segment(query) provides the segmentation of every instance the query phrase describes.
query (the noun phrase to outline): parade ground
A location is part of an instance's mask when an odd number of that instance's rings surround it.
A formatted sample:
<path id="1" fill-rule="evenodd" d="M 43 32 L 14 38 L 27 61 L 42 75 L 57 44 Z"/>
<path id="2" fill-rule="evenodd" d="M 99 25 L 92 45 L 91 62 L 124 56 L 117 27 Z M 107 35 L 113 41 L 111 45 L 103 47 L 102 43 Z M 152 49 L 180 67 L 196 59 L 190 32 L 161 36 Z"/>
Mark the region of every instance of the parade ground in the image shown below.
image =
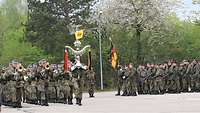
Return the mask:
<path id="1" fill-rule="evenodd" d="M 15 108 L 7 107 L 3 106 L 1 112 L 4 113 L 200 113 L 200 93 L 187 93 L 175 94 L 153 95 L 141 95 L 134 97 L 130 97 L 114 96 L 116 92 L 100 92 L 95 94 L 95 98 L 89 98 L 87 94 L 84 94 L 83 105 L 81 106 L 76 106 L 74 101 L 74 105 L 58 104 L 57 103 L 53 104 L 48 104 L 51 105 L 47 107 L 45 106 L 40 106 L 28 104 L 22 104 L 23 108 Z"/>

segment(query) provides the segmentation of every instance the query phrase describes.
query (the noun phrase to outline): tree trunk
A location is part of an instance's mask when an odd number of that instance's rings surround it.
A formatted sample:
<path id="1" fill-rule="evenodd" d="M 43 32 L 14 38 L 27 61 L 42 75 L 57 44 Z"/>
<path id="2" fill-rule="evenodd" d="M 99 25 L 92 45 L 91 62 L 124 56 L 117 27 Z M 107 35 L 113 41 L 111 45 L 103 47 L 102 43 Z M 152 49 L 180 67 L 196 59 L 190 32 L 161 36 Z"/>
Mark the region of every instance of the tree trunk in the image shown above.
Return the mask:
<path id="1" fill-rule="evenodd" d="M 137 65 L 142 64 L 142 57 L 141 52 L 142 54 L 141 40 L 141 31 L 139 25 L 137 29 L 136 27 L 136 58 L 137 62 L 136 60 Z"/>

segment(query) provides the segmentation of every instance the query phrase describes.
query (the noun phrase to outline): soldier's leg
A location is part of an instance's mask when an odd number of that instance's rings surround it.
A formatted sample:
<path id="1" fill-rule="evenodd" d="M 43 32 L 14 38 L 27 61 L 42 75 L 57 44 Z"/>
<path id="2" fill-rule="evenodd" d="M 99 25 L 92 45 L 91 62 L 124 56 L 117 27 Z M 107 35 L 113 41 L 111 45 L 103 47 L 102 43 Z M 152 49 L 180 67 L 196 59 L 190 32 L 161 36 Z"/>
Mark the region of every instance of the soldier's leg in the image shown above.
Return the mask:
<path id="1" fill-rule="evenodd" d="M 117 94 L 115 94 L 115 96 L 119 96 L 120 94 L 120 92 L 121 90 L 119 81 L 117 81 Z"/>
<path id="2" fill-rule="evenodd" d="M 183 78 L 182 81 L 182 86 L 183 84 L 182 88 L 182 92 L 187 92 L 188 91 L 187 82 L 186 78 Z"/>
<path id="3" fill-rule="evenodd" d="M 154 89 L 153 94 L 158 94 L 159 92 L 159 83 L 157 79 L 155 80 L 154 81 Z"/>
<path id="4" fill-rule="evenodd" d="M 41 105 L 44 106 L 48 106 L 48 102 L 46 97 L 47 95 L 46 94 L 46 90 L 44 90 L 40 92 L 41 101 Z"/>
<path id="5" fill-rule="evenodd" d="M 177 81 L 177 92 L 180 93 L 181 91 L 181 86 L 180 83 L 181 85 L 180 81 Z"/>
<path id="6" fill-rule="evenodd" d="M 123 84 L 122 88 L 123 86 L 122 90 L 123 92 L 122 96 L 127 96 L 127 92 L 128 94 L 127 89 L 127 80 L 123 80 Z"/>
<path id="7" fill-rule="evenodd" d="M 74 86 L 73 82 L 71 81 L 73 80 L 68 80 L 69 86 L 70 91 L 69 89 L 68 102 L 68 104 L 71 105 L 73 104 L 72 100 L 73 100 Z"/>
<path id="8" fill-rule="evenodd" d="M 81 102 L 82 98 L 82 94 L 81 83 L 80 82 L 82 81 L 78 80 L 75 80 L 74 83 L 74 92 L 76 100 L 76 104 L 81 105 L 82 105 Z"/>
<path id="9" fill-rule="evenodd" d="M 95 89 L 94 85 L 95 87 L 94 83 L 90 83 L 89 88 L 89 93 L 90 97 L 94 97 L 94 87 Z"/>
<path id="10" fill-rule="evenodd" d="M 17 88 L 16 91 L 16 107 L 21 108 L 22 106 L 21 107 L 21 102 L 22 98 L 21 100 L 22 94 L 21 95 L 22 91 L 21 88 Z"/>
<path id="11" fill-rule="evenodd" d="M 165 94 L 163 93 L 164 87 L 164 80 L 163 82 L 161 78 L 158 85 L 159 87 L 159 94 Z"/>

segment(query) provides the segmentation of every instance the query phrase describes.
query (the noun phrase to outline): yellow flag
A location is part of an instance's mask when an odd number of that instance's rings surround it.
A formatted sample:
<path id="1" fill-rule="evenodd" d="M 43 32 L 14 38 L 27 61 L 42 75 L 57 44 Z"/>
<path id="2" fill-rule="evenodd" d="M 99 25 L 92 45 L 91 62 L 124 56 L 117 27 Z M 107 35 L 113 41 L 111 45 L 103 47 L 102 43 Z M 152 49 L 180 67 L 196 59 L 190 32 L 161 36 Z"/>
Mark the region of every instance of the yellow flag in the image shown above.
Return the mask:
<path id="1" fill-rule="evenodd" d="M 75 35 L 76 40 L 78 40 L 82 39 L 84 30 L 79 30 L 81 31 L 77 31 L 76 30 Z"/>

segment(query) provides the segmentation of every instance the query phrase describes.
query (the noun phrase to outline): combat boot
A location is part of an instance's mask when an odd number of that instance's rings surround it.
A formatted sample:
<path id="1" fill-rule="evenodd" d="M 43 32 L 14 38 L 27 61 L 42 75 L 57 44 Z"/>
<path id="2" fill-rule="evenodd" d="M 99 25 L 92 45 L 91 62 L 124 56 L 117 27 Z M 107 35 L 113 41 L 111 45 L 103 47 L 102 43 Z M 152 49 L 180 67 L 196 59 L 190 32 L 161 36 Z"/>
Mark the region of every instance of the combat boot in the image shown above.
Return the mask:
<path id="1" fill-rule="evenodd" d="M 68 105 L 73 105 L 72 98 L 68 98 Z"/>
<path id="2" fill-rule="evenodd" d="M 79 99 L 79 104 L 77 105 L 81 106 L 82 105 L 81 101 L 83 100 L 81 99 Z"/>
<path id="3" fill-rule="evenodd" d="M 79 99 L 77 97 L 76 99 L 76 103 L 78 106 L 79 102 Z"/>
<path id="4" fill-rule="evenodd" d="M 118 93 L 114 95 L 116 96 L 120 96 L 120 89 L 118 89 Z"/>
<path id="5" fill-rule="evenodd" d="M 120 96 L 127 96 L 127 91 L 124 91 L 122 95 Z"/>
<path id="6" fill-rule="evenodd" d="M 95 97 L 94 94 L 91 94 L 90 98 L 91 96 L 91 98 Z"/>

